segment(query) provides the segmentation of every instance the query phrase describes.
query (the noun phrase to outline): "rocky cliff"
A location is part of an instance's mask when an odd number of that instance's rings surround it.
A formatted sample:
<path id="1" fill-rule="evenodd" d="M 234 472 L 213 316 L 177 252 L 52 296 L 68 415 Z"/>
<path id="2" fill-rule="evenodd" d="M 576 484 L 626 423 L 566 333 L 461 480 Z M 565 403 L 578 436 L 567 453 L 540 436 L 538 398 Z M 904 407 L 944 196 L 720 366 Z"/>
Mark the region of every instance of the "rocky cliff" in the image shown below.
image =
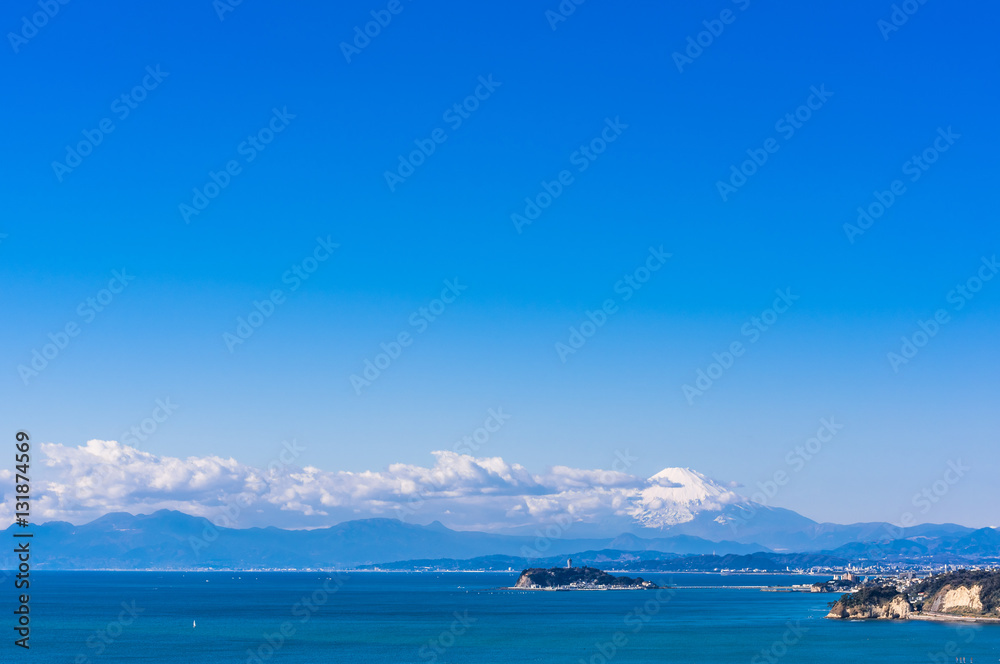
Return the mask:
<path id="1" fill-rule="evenodd" d="M 926 610 L 933 612 L 952 613 L 974 613 L 979 614 L 983 613 L 984 607 L 982 601 L 982 585 L 976 584 L 971 587 L 961 586 L 944 588 L 935 595 L 930 603 L 925 605 Z"/>
<path id="2" fill-rule="evenodd" d="M 845 603 L 844 599 L 836 602 L 826 618 L 867 620 L 871 619 L 896 620 L 908 618 L 912 612 L 911 603 L 901 594 L 896 594 L 892 599 L 870 602 Z"/>
<path id="3" fill-rule="evenodd" d="M 907 587 L 901 592 L 894 586 L 864 588 L 860 591 L 842 596 L 833 606 L 827 617 L 839 619 L 895 619 L 945 617 L 951 616 L 971 618 L 1000 619 L 1000 570 L 960 570 L 936 575 Z"/>

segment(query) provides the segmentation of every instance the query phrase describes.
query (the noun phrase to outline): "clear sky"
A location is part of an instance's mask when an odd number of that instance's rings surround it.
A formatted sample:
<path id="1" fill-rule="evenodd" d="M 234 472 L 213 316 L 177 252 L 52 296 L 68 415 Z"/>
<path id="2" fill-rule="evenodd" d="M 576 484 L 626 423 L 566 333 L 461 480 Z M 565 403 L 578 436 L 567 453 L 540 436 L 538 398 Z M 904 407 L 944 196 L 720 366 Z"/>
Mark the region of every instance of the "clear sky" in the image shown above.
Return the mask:
<path id="1" fill-rule="evenodd" d="M 292 438 L 306 448 L 298 462 L 330 470 L 380 470 L 393 463 L 432 465 L 432 450 L 451 450 L 499 408 L 511 417 L 474 451 L 542 472 L 552 465 L 608 469 L 622 450 L 635 459 L 628 471 L 648 476 L 667 466 L 688 466 L 750 494 L 781 471 L 788 479 L 771 502 L 823 521 L 896 520 L 907 510 L 923 521 L 996 525 L 1000 279 L 975 282 L 1000 250 L 997 216 L 997 7 L 975 2 L 914 1 L 894 17 L 892 2 L 585 2 L 563 17 L 556 0 L 443 6 L 409 0 L 294 4 L 184 0 L 168 4 L 70 2 L 42 22 L 38 3 L 18 0 L 3 9 L 5 117 L 0 265 L 4 364 L 0 389 L 7 432 L 28 428 L 35 439 L 76 447 L 90 439 L 119 440 L 166 399 L 178 406 L 138 447 L 176 457 L 219 455 L 262 467 Z M 807 460 L 795 451 L 823 426 L 822 417 L 844 426 Z M 941 323 L 914 355 L 901 346 L 941 309 Z M 912 497 L 938 481 L 933 507 L 921 513 Z M 259 328 L 239 327 L 277 288 L 279 304 L 262 304 Z M 722 371 L 709 366 L 735 343 L 740 354 Z M 367 361 L 389 363 L 369 385 L 361 383 Z M 376 357 L 402 334 L 395 359 Z M 949 460 L 971 470 L 946 479 Z"/>

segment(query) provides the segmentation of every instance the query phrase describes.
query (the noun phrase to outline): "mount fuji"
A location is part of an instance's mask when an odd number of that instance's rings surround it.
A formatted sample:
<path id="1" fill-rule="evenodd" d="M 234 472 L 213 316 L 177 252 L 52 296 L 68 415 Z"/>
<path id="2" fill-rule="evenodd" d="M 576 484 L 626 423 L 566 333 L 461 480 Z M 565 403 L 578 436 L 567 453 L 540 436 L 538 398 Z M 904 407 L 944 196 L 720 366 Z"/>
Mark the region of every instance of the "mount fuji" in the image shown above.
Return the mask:
<path id="1" fill-rule="evenodd" d="M 641 537 L 680 535 L 694 536 L 714 541 L 757 542 L 775 550 L 802 549 L 809 546 L 822 529 L 818 523 L 791 510 L 767 506 L 753 501 L 697 471 L 687 468 L 667 468 L 648 478 L 648 487 L 639 490 L 629 514 L 634 522 L 630 530 Z M 847 541 L 853 539 L 846 532 Z"/>
<path id="2" fill-rule="evenodd" d="M 844 525 L 817 522 L 788 509 L 768 506 L 748 499 L 699 472 L 686 468 L 667 468 L 647 479 L 648 486 L 638 491 L 628 513 L 632 521 L 627 531 L 645 540 L 686 536 L 715 542 L 728 541 L 745 544 L 756 543 L 776 552 L 830 551 L 850 544 L 918 537 L 925 538 L 952 537 L 972 533 L 974 529 L 952 524 L 925 524 L 902 528 L 883 522 L 869 522 Z"/>
<path id="3" fill-rule="evenodd" d="M 179 459 L 159 457 L 114 443 L 92 441 L 80 449 L 49 445 L 49 492 L 60 497 L 41 512 L 56 515 L 66 506 L 78 520 L 83 507 L 94 517 L 84 524 L 53 520 L 37 526 L 46 565 L 58 569 L 222 568 L 231 567 L 301 568 L 379 563 L 418 558 L 463 558 L 499 554 L 531 558 L 599 550 L 657 551 L 673 555 L 734 554 L 832 551 L 849 544 L 859 556 L 882 550 L 857 543 L 896 540 L 895 550 L 980 554 L 998 550 L 997 530 L 978 531 L 953 524 L 925 524 L 903 529 L 884 523 L 822 524 L 789 510 L 760 504 L 693 469 L 668 467 L 647 478 L 620 472 L 554 466 L 539 474 L 498 457 L 478 458 L 454 452 L 437 452 L 434 468 L 394 463 L 384 471 L 359 473 L 303 468 L 257 469 L 219 457 Z M 241 506 L 231 519 L 207 518 L 217 506 Z M 92 478 L 100 471 L 104 481 L 95 486 Z M 11 557 L 0 552 L 0 567 Z M 288 522 L 285 530 L 272 526 Z"/>

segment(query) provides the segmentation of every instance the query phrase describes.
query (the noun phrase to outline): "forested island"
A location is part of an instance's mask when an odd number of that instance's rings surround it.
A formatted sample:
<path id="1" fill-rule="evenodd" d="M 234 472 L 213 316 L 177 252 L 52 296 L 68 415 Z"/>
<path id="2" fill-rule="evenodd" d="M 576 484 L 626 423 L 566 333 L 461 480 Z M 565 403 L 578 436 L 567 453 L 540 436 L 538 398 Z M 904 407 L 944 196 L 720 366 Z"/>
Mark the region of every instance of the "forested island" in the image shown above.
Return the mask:
<path id="1" fill-rule="evenodd" d="M 958 570 L 938 574 L 922 580 L 900 581 L 867 587 L 846 595 L 833 605 L 826 618 L 834 619 L 864 619 L 901 620 L 905 619 L 989 622 L 1000 622 L 1000 570 Z"/>
<path id="2" fill-rule="evenodd" d="M 608 590 L 659 589 L 658 585 L 638 577 L 634 579 L 629 577 L 616 577 L 596 568 L 584 566 L 578 567 L 529 568 L 522 571 L 514 587 L 516 589 L 539 590 Z"/>

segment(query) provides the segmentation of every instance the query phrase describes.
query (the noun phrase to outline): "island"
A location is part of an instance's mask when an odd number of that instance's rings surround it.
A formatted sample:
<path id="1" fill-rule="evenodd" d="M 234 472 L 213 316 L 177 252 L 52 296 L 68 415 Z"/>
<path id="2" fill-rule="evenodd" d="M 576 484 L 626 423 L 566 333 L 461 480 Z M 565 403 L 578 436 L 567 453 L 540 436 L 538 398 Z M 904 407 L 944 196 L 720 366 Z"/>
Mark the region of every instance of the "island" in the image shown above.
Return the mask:
<path id="1" fill-rule="evenodd" d="M 658 585 L 640 578 L 617 577 L 593 567 L 568 567 L 530 568 L 522 571 L 513 589 L 524 590 L 626 590 L 659 589 Z"/>
<path id="2" fill-rule="evenodd" d="M 854 592 L 843 596 L 834 604 L 826 617 L 833 619 L 866 620 L 926 620 L 1000 623 L 1000 570 L 956 570 L 931 576 L 923 580 L 911 579 L 865 586 Z"/>

